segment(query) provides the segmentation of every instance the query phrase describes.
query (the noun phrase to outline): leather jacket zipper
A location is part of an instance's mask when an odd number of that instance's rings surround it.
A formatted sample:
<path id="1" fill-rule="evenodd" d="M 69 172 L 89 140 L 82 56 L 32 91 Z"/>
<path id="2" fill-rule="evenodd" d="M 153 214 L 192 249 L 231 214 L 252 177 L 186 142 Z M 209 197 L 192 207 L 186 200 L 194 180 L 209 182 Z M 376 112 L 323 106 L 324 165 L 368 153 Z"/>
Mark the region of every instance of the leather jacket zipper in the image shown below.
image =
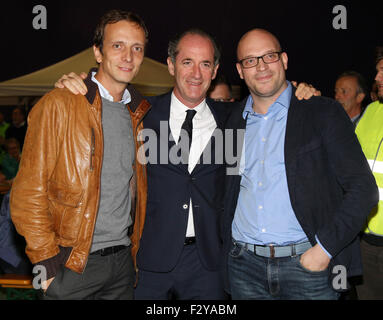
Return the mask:
<path id="1" fill-rule="evenodd" d="M 95 135 L 94 128 L 91 128 L 91 147 L 90 164 L 90 171 L 93 171 L 94 169 L 93 162 L 93 158 L 95 154 Z"/>

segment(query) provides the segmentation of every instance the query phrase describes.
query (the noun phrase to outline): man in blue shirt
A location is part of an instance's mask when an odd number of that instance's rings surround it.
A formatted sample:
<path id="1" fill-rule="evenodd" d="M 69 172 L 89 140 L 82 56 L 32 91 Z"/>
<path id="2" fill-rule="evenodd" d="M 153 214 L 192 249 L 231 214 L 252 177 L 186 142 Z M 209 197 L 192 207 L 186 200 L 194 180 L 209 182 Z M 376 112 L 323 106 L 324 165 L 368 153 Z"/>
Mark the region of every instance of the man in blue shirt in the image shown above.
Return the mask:
<path id="1" fill-rule="evenodd" d="M 340 105 L 334 101 L 323 97 L 315 97 L 307 101 L 298 101 L 294 95 L 295 90 L 286 79 L 288 58 L 275 37 L 265 30 L 256 29 L 248 32 L 240 40 L 237 51 L 238 58 L 237 69 L 241 78 L 245 80 L 250 92 L 249 96 L 242 104 L 242 108 L 234 108 L 226 128 L 245 129 L 244 140 L 237 147 L 241 155 L 238 174 L 228 176 L 224 223 L 225 245 L 228 254 L 228 287 L 234 299 L 336 299 L 338 294 L 330 284 L 333 267 L 341 264 L 349 277 L 361 273 L 359 245 L 356 237 L 367 215 L 378 199 L 376 185 L 346 114 Z"/>

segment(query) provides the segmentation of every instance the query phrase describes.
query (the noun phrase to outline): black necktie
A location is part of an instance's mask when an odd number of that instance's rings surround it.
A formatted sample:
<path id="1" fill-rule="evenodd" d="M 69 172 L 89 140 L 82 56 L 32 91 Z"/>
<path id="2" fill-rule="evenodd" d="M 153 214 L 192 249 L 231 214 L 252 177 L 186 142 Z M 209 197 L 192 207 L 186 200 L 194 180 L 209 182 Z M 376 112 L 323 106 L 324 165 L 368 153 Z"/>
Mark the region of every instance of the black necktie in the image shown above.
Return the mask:
<path id="1" fill-rule="evenodd" d="M 193 126 L 192 122 L 194 115 L 195 117 L 196 111 L 194 110 L 190 109 L 186 111 L 186 117 L 182 125 L 179 139 L 179 143 L 181 141 L 182 145 L 181 146 L 181 152 L 182 162 L 186 164 L 187 162 L 188 164 L 189 155 L 192 139 L 192 134 Z M 186 141 L 188 141 L 188 145 L 187 146 Z"/>

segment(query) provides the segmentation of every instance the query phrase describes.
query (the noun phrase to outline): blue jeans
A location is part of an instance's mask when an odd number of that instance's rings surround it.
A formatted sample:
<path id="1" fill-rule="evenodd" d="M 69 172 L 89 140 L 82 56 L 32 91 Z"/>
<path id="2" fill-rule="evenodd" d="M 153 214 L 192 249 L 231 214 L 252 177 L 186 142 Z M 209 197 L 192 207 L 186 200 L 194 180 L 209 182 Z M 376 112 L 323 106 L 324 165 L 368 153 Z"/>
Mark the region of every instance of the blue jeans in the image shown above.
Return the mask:
<path id="1" fill-rule="evenodd" d="M 267 258 L 256 255 L 248 250 L 238 243 L 233 243 L 228 260 L 228 270 L 232 299 L 237 300 L 322 300 L 335 300 L 339 298 L 339 294 L 329 286 L 328 275 L 328 270 L 317 272 L 313 272 L 306 269 L 300 264 L 300 255 L 291 257 L 273 258 Z"/>

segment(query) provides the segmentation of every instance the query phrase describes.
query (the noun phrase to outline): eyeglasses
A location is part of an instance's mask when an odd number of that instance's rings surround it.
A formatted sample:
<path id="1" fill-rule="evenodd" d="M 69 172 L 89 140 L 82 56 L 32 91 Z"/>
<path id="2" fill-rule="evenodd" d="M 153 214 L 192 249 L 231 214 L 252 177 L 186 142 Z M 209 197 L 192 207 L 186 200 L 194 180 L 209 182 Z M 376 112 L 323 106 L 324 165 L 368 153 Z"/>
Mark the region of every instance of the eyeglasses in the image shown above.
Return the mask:
<path id="1" fill-rule="evenodd" d="M 259 63 L 259 59 L 263 59 L 261 60 L 266 64 L 270 64 L 276 62 L 280 60 L 280 56 L 282 52 L 282 51 L 278 52 L 271 52 L 261 56 L 255 57 L 248 57 L 238 61 L 238 63 L 240 63 L 243 68 L 251 68 L 257 66 Z"/>

